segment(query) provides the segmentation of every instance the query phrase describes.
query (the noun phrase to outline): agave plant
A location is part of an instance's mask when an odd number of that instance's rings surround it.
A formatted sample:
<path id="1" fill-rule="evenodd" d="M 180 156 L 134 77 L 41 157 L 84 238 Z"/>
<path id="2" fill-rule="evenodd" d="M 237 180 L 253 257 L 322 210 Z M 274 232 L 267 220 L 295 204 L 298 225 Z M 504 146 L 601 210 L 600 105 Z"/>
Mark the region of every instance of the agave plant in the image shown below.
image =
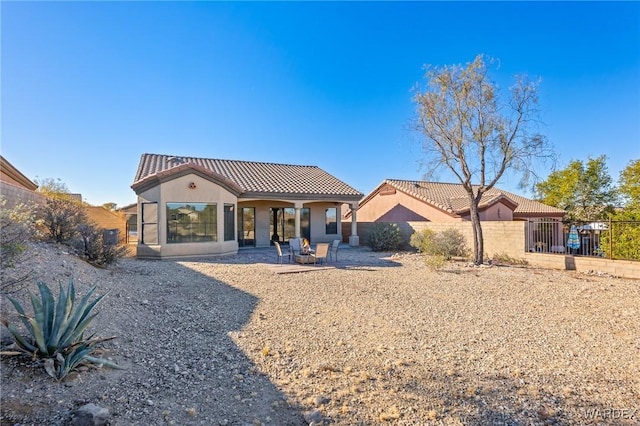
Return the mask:
<path id="1" fill-rule="evenodd" d="M 85 362 L 100 364 L 114 368 L 119 368 L 117 365 L 107 360 L 91 356 L 96 344 L 113 339 L 116 337 L 96 338 L 92 335 L 88 338 L 84 339 L 84 333 L 97 314 L 90 312 L 106 295 L 99 296 L 94 301 L 89 301 L 95 290 L 95 286 L 88 291 L 75 307 L 76 298 L 74 284 L 70 279 L 66 291 L 60 283 L 59 295 L 57 304 L 49 287 L 43 282 L 36 282 L 40 292 L 40 298 L 29 292 L 33 312 L 33 316 L 28 316 L 19 302 L 12 297 L 8 297 L 18 313 L 22 322 L 28 333 L 27 337 L 23 336 L 15 326 L 2 317 L 1 321 L 12 334 L 17 348 L 30 355 L 34 358 L 44 359 L 44 366 L 47 373 L 58 380 L 63 379 L 72 369 Z"/>

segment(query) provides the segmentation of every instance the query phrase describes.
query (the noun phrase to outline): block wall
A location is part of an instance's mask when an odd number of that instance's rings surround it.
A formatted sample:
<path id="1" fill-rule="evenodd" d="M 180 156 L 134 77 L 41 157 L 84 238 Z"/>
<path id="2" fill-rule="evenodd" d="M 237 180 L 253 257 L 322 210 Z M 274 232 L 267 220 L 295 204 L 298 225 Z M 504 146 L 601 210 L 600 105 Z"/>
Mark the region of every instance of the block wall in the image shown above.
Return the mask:
<path id="1" fill-rule="evenodd" d="M 595 257 L 539 253 L 524 253 L 524 259 L 531 265 L 551 269 L 572 270 L 585 273 L 592 271 L 597 272 L 602 272 L 623 278 L 640 279 L 640 262 L 636 261 L 620 260 L 613 260 Z"/>
<path id="2" fill-rule="evenodd" d="M 11 208 L 18 204 L 25 204 L 34 203 L 40 205 L 46 203 L 46 197 L 39 193 L 28 190 L 20 186 L 15 185 L 6 181 L 0 181 L 0 194 L 4 200 L 6 200 L 5 208 Z"/>
<path id="3" fill-rule="evenodd" d="M 497 254 L 505 254 L 511 257 L 521 259 L 523 255 L 525 243 L 524 232 L 525 221 L 490 221 L 482 223 L 482 227 L 484 242 L 484 252 L 487 257 L 491 257 Z M 402 222 L 396 223 L 402 231 L 405 250 L 410 248 L 409 243 L 410 235 L 426 228 L 439 232 L 449 229 L 456 229 L 466 238 L 468 249 L 473 250 L 473 234 L 472 223 L 468 221 L 460 222 Z M 366 222 L 358 222 L 358 233 L 362 245 L 367 245 L 367 236 L 371 228 L 376 223 Z M 348 235 L 350 231 L 350 223 L 348 229 L 344 229 L 347 224 L 343 223 L 343 235 Z"/>

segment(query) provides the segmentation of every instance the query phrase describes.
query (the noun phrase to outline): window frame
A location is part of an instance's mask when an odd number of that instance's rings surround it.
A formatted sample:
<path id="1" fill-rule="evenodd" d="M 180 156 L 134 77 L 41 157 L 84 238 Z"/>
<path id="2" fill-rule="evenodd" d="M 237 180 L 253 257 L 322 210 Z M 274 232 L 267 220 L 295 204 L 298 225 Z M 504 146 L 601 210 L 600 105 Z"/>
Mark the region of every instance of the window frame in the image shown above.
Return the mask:
<path id="1" fill-rule="evenodd" d="M 227 203 L 223 203 L 223 241 L 231 241 L 235 240 L 236 236 L 235 225 L 235 204 Z"/>
<path id="2" fill-rule="evenodd" d="M 165 202 L 166 220 L 166 227 L 167 231 L 166 240 L 166 244 L 203 243 L 210 243 L 218 241 L 218 233 L 217 226 L 218 218 L 217 209 L 218 203 L 200 202 Z M 180 209 L 187 210 L 192 207 L 191 213 L 171 213 Z M 204 235 L 198 235 L 197 231 L 202 229 L 204 227 Z M 198 221 L 193 221 L 193 214 Z"/>
<path id="3" fill-rule="evenodd" d="M 336 207 L 325 208 L 325 235 L 338 235 L 338 215 L 337 217 L 338 212 Z M 330 217 L 330 211 L 333 211 L 333 217 Z"/>

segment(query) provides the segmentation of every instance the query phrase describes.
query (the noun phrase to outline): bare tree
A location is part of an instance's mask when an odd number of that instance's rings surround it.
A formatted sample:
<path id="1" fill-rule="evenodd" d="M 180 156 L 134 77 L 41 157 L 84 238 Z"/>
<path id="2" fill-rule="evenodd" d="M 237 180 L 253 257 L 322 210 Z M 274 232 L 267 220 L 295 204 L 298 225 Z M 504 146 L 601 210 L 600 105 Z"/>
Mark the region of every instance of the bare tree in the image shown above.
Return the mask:
<path id="1" fill-rule="evenodd" d="M 534 131 L 538 123 L 537 96 L 539 81 L 531 81 L 525 76 L 516 76 L 514 85 L 510 89 L 510 97 L 505 100 L 500 98 L 499 88 L 489 77 L 489 66 L 494 61 L 480 54 L 465 66 L 457 65 L 428 68 L 425 77 L 428 84 L 425 89 L 417 89 L 413 99 L 417 107 L 415 128 L 424 138 L 422 145 L 427 157 L 428 174 L 442 167 L 454 174 L 467 191 L 474 238 L 474 264 L 482 264 L 484 255 L 483 239 L 478 207 L 483 195 L 497 183 L 508 169 L 521 175 L 520 186 L 524 187 L 531 179 L 537 177 L 534 166 L 537 159 L 554 159 L 555 155 L 544 136 Z"/>

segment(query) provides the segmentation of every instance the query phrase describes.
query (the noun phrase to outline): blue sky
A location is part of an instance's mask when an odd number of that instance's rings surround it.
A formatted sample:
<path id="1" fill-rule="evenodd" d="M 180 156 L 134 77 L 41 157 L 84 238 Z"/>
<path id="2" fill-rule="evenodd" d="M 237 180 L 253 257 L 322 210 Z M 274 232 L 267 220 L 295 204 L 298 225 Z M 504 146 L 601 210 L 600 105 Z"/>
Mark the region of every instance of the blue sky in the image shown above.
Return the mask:
<path id="1" fill-rule="evenodd" d="M 319 166 L 366 194 L 385 179 L 421 179 L 424 171 L 418 167 L 423 155 L 415 134 L 406 129 L 415 112 L 411 89 L 423 79 L 424 65 L 465 64 L 481 53 L 497 58 L 502 65 L 492 76 L 504 91 L 517 73 L 543 79 L 539 90 L 542 130 L 557 150 L 560 168 L 572 160 L 607 155 L 610 175 L 615 179 L 630 160 L 640 158 L 640 2 L 259 2 L 1 2 L 1 153 L 30 179 L 58 178 L 92 205 L 114 202 L 122 206 L 136 201 L 131 185 L 141 153 L 151 153 Z M 526 195 L 510 177 L 498 186 Z M 444 172 L 440 180 L 454 181 Z"/>

